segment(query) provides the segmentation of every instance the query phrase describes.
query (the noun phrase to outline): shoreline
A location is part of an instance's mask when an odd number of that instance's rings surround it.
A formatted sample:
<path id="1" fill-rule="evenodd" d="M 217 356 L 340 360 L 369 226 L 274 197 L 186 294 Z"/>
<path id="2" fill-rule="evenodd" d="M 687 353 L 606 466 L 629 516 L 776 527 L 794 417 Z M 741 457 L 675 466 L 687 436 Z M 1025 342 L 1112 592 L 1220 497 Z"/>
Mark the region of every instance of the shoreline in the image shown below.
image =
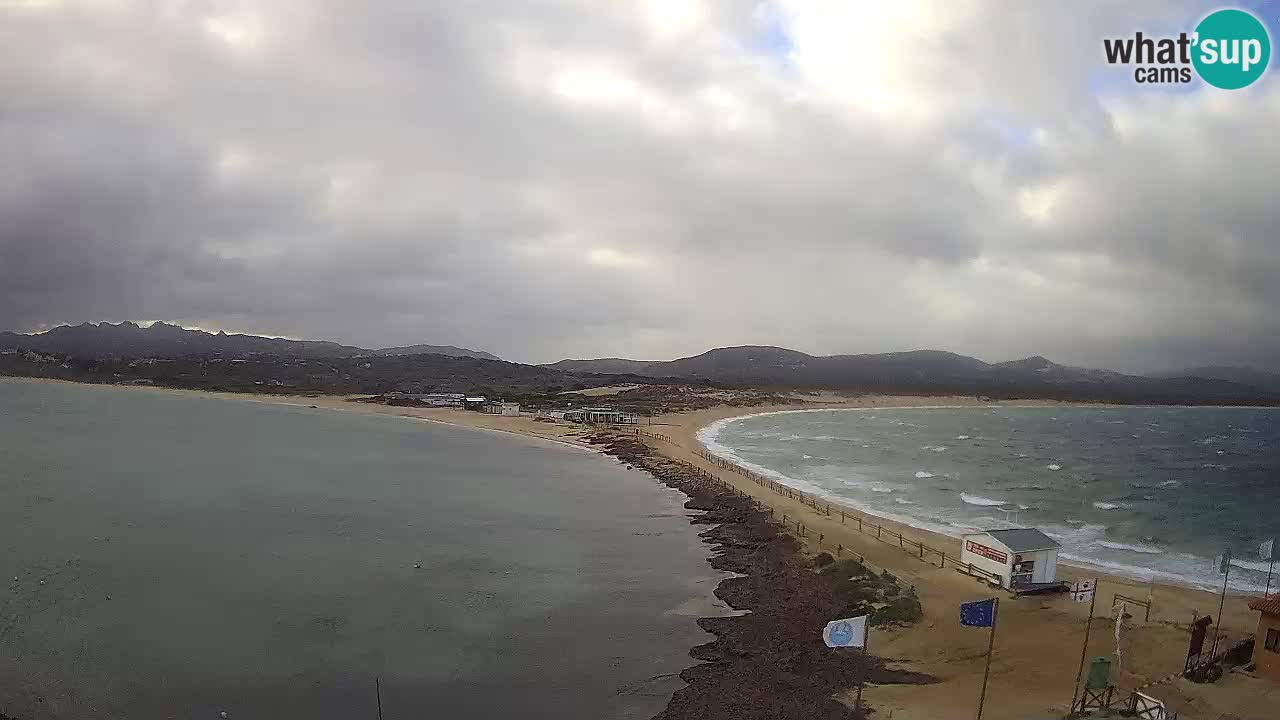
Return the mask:
<path id="1" fill-rule="evenodd" d="M 841 508 L 867 516 L 907 526 L 917 531 L 948 540 L 953 543 L 961 540 L 961 530 L 957 528 L 952 532 L 937 527 L 925 520 L 891 510 L 868 506 L 820 487 L 809 485 L 776 470 L 747 460 L 737 455 L 733 448 L 719 442 L 719 432 L 725 425 L 746 419 L 776 415 L 840 411 L 851 412 L 871 410 L 964 409 L 972 406 L 956 405 L 935 405 L 863 408 L 825 408 L 769 411 L 720 418 L 695 431 L 694 438 L 701 448 L 724 461 L 760 475 L 772 477 L 793 490 L 819 499 L 835 508 Z M 1096 560 L 1068 553 L 1065 549 L 1059 556 L 1059 565 L 1086 572 L 1124 578 L 1135 583 L 1153 583 L 1206 592 L 1218 592 L 1213 588 L 1172 571 L 1104 560 Z M 1228 588 L 1227 596 L 1258 597 L 1264 592 L 1260 586 L 1241 587 L 1237 585 Z M 1020 408 L 1036 408 L 1044 406 L 1004 404 L 999 407 Z M 1207 565 L 1214 563 L 1214 558 L 1200 558 Z"/>
<path id="2" fill-rule="evenodd" d="M 809 534 L 797 540 L 804 555 L 824 550 L 858 554 L 872 568 L 889 572 L 918 589 L 926 618 L 915 626 L 875 634 L 871 651 L 906 670 L 938 679 L 929 685 L 869 685 L 863 698 L 878 711 L 890 711 L 897 720 L 930 720 L 957 715 L 957 708 L 970 708 L 981 678 L 987 634 L 958 626 L 954 616 L 958 604 L 991 595 L 983 585 L 948 568 L 944 570 L 859 532 L 799 501 L 781 496 L 736 473 L 726 471 L 698 455 L 697 431 L 717 420 L 764 412 L 801 409 L 793 405 L 719 407 L 654 417 L 654 425 L 635 429 L 667 436 L 666 440 L 630 435 L 662 459 L 710 472 L 769 511 L 802 521 Z M 1217 614 L 1218 595 L 1178 586 L 1142 583 L 1104 573 L 1083 572 L 1064 563 L 1060 572 L 1067 580 L 1098 576 L 1101 582 L 1097 612 L 1087 654 L 1115 655 L 1110 602 L 1113 593 L 1154 598 L 1155 610 L 1149 623 L 1138 615 L 1124 647 L 1124 666 L 1112 675 L 1124 691 L 1163 680 L 1146 691 L 1169 702 L 1170 709 L 1189 714 L 1228 707 L 1243 720 L 1264 720 L 1264 716 L 1248 714 L 1252 705 L 1229 701 L 1231 697 L 1257 697 L 1256 680 L 1233 673 L 1216 685 L 1203 686 L 1172 678 L 1181 670 L 1192 613 Z M 1017 720 L 1051 711 L 1065 714 L 1079 660 L 1087 607 L 1059 598 L 1023 598 L 1001 605 L 1001 638 L 991 672 L 989 720 Z M 534 422 L 532 418 L 497 416 L 459 410 L 360 404 L 345 396 L 269 396 L 241 393 L 214 393 L 141 386 L 145 390 L 438 421 L 472 429 L 494 430 L 600 451 L 590 438 L 600 432 L 593 427 Z M 811 410 L 932 406 L 942 402 L 963 407 L 1021 405 L 1028 403 L 981 402 L 974 398 L 866 396 L 811 402 Z M 1223 619 L 1226 643 L 1252 633 L 1258 621 L 1241 596 L 1231 595 Z M 881 524 L 908 539 L 959 554 L 957 540 L 885 519 Z M 851 708 L 851 694 L 839 697 Z M 1067 404 L 1037 401 L 1033 406 Z"/>
<path id="3" fill-rule="evenodd" d="M 689 518 L 690 524 L 711 526 L 698 534 L 710 551 L 707 564 L 717 570 L 734 574 L 719 582 L 713 594 L 739 614 L 698 618 L 697 625 L 716 639 L 689 649 L 689 657 L 700 662 L 679 673 L 686 686 L 675 691 L 664 709 L 653 720 L 717 720 L 724 717 L 765 720 L 783 716 L 862 720 L 868 716 L 843 697 L 852 677 L 883 687 L 917 687 L 937 680 L 929 675 L 889 666 L 895 661 L 867 653 L 830 651 L 820 640 L 821 630 L 830 618 L 841 613 L 850 599 L 845 573 L 814 571 L 800 544 L 755 499 L 705 472 L 656 452 L 637 435 L 602 428 L 586 440 L 601 447 L 601 452 L 650 475 L 657 482 L 680 491 L 688 498 L 684 508 L 701 512 Z M 858 567 L 848 560 L 842 567 Z"/>

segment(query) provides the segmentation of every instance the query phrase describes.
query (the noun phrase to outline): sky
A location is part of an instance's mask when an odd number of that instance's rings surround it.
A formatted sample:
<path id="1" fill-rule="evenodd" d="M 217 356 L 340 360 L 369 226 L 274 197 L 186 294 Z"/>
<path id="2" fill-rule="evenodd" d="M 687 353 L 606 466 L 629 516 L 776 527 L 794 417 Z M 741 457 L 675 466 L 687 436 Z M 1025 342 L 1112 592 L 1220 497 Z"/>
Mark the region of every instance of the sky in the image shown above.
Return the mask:
<path id="1" fill-rule="evenodd" d="M 0 0 L 0 329 L 35 332 L 64 322 L 161 320 L 210 329 L 331 340 L 367 347 L 423 343 L 464 345 L 525 363 L 608 356 L 669 360 L 725 345 L 770 344 L 821 354 L 941 348 L 996 361 L 1038 354 L 1071 364 L 1144 372 L 1227 362 L 1280 370 L 1280 67 L 1244 90 L 1134 84 L 1131 71 L 1104 64 L 1102 38 L 1190 29 L 1217 2 L 928 2 L 621 0 L 444 1 L 370 0 Z M 1277 40 L 1280 6 L 1254 4 Z"/>

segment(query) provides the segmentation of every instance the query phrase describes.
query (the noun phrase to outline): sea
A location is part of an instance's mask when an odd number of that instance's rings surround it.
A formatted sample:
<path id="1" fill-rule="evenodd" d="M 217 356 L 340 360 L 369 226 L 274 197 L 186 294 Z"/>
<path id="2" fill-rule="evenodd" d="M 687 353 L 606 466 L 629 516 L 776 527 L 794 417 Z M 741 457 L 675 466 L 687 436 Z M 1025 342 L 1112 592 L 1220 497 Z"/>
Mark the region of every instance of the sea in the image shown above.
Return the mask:
<path id="1" fill-rule="evenodd" d="M 361 717 L 393 717 L 649 718 L 666 706 L 692 646 L 712 639 L 695 625 L 697 617 L 728 612 L 711 594 L 723 576 L 713 570 L 679 493 L 596 452 L 516 436 L 398 418 L 151 390 L 0 380 L 0 711 L 19 718 L 282 718 Z"/>
<path id="2" fill-rule="evenodd" d="M 1206 589 L 1221 588 L 1225 578 L 1236 591 L 1261 592 L 1272 568 L 1260 545 L 1280 532 L 1280 409 L 1240 408 L 1102 407 L 1080 406 L 1020 407 L 1001 406 L 808 410 L 765 413 L 719 421 L 703 429 L 698 437 L 715 453 L 796 488 L 889 519 L 952 536 L 979 529 L 1036 526 L 1062 543 L 1062 561 L 1134 578 Z M 1233 556 L 1229 579 L 1219 572 L 1223 555 Z"/>

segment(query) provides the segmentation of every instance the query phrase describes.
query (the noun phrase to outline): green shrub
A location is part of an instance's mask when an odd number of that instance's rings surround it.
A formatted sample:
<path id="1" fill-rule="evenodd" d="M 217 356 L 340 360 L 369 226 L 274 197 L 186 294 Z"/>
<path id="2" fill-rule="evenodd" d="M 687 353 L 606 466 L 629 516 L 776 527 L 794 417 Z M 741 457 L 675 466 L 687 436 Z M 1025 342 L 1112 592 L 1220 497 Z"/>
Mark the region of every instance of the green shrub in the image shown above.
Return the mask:
<path id="1" fill-rule="evenodd" d="M 894 598 L 887 604 L 875 610 L 871 615 L 870 623 L 874 626 L 909 625 L 920 621 L 923 616 L 922 606 L 918 599 L 911 595 L 905 595 Z"/>

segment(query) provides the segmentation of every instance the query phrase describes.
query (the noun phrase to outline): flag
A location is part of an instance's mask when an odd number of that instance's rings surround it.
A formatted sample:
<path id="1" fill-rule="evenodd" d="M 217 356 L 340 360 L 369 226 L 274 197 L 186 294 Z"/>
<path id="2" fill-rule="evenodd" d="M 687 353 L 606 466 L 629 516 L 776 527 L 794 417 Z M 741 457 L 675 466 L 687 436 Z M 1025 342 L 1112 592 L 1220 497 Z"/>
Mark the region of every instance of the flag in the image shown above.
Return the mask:
<path id="1" fill-rule="evenodd" d="M 1273 538 L 1261 543 L 1259 550 L 1260 559 L 1269 561 L 1273 559 L 1273 552 L 1275 539 Z"/>
<path id="2" fill-rule="evenodd" d="M 965 603 L 960 606 L 960 623 L 965 626 L 978 627 L 992 627 L 994 622 L 994 616 L 995 598 L 987 600 Z"/>
<path id="3" fill-rule="evenodd" d="M 860 648 L 865 647 L 867 616 L 841 619 L 828 622 L 823 631 L 823 640 L 828 647 L 851 647 Z"/>
<path id="4" fill-rule="evenodd" d="M 1122 602 L 1119 606 L 1116 616 L 1115 627 L 1115 643 L 1117 662 L 1119 665 L 1121 658 L 1122 648 L 1125 632 L 1125 627 L 1124 622 L 1127 611 L 1127 604 Z"/>
<path id="5" fill-rule="evenodd" d="M 1081 580 L 1074 583 L 1071 590 L 1071 594 L 1073 602 L 1081 603 L 1086 602 L 1091 602 L 1095 591 L 1096 580 L 1090 579 L 1088 580 Z"/>
<path id="6" fill-rule="evenodd" d="M 1218 572 L 1222 574 L 1227 574 L 1232 560 L 1232 556 L 1230 550 L 1225 550 L 1221 557 Z"/>

